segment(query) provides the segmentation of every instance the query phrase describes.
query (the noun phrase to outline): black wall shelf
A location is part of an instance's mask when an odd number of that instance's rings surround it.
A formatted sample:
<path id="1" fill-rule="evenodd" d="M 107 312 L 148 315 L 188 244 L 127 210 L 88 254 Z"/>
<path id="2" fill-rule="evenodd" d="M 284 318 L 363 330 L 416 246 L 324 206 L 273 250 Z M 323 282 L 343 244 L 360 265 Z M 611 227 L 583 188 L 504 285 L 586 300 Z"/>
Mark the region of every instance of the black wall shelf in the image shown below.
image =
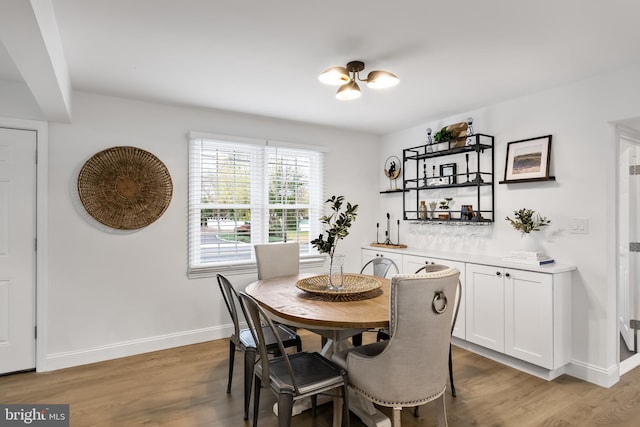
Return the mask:
<path id="1" fill-rule="evenodd" d="M 473 142 L 469 145 L 455 146 L 451 143 L 445 144 L 429 144 L 403 149 L 403 208 L 404 220 L 432 223 L 485 224 L 494 222 L 494 137 L 490 135 L 476 134 L 470 136 Z M 420 211 L 420 201 L 426 199 L 428 194 L 435 194 L 439 200 L 444 196 L 436 191 L 443 189 L 451 189 L 450 197 L 457 198 L 456 193 L 474 203 L 462 204 L 461 209 L 468 205 L 474 219 L 466 219 L 459 209 L 451 209 L 449 219 L 438 219 L 437 214 L 446 212 L 438 210 L 428 212 Z M 440 173 L 436 175 L 436 167 L 440 167 Z M 427 170 L 434 172 L 427 177 Z M 447 169 L 453 173 L 443 173 Z M 470 158 L 472 169 L 469 172 Z M 464 167 L 465 172 L 461 173 Z"/>
<path id="2" fill-rule="evenodd" d="M 518 183 L 537 182 L 550 181 L 554 181 L 556 180 L 556 176 L 551 176 L 547 177 L 535 178 L 530 178 L 518 180 L 507 180 L 499 181 L 499 184 L 509 184 Z"/>

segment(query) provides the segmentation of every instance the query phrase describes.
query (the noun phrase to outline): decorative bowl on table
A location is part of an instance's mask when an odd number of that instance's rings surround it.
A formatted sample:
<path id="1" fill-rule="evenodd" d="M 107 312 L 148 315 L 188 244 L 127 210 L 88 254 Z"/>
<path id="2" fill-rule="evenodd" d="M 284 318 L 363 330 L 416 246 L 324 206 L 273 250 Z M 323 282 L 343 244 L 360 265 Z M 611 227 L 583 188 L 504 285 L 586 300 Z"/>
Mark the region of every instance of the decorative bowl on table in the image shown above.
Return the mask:
<path id="1" fill-rule="evenodd" d="M 382 279 L 372 276 L 357 274 L 345 273 L 343 276 L 343 285 L 341 289 L 336 289 L 329 286 L 328 275 L 321 275 L 308 277 L 297 281 L 296 286 L 302 290 L 310 293 L 326 295 L 348 295 L 365 293 L 377 289 L 381 287 L 383 283 Z"/>

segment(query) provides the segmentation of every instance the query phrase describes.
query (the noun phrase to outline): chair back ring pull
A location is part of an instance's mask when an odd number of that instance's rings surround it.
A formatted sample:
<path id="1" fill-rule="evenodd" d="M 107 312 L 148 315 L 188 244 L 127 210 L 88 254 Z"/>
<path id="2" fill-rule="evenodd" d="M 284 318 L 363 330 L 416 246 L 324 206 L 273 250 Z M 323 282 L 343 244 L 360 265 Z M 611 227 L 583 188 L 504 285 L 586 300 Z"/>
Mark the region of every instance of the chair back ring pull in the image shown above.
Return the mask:
<path id="1" fill-rule="evenodd" d="M 445 291 L 439 291 L 435 292 L 432 304 L 433 311 L 438 314 L 442 314 L 443 313 L 447 310 L 448 304 L 447 298 L 444 292 Z M 443 300 L 441 309 L 437 307 L 437 302 L 441 300 Z"/>

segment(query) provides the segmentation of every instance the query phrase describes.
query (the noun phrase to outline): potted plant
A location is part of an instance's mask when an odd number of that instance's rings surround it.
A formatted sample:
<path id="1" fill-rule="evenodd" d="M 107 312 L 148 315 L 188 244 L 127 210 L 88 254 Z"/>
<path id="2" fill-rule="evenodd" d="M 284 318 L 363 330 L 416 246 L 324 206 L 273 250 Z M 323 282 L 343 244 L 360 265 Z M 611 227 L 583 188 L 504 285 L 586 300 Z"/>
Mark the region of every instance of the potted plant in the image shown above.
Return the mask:
<path id="1" fill-rule="evenodd" d="M 525 252 L 541 252 L 539 243 L 532 237 L 531 233 L 535 231 L 540 231 L 542 227 L 548 226 L 551 222 L 550 220 L 531 209 L 523 208 L 514 212 L 514 218 L 506 217 L 506 220 L 511 224 L 513 228 L 521 233 L 521 249 Z"/>
<path id="2" fill-rule="evenodd" d="M 435 133 L 433 140 L 436 143 L 442 143 L 451 141 L 455 138 L 454 137 L 453 133 L 445 126 L 439 131 Z"/>
<path id="3" fill-rule="evenodd" d="M 319 253 L 327 253 L 330 259 L 329 270 L 329 287 L 338 288 L 342 286 L 341 278 L 341 272 L 338 276 L 340 283 L 334 283 L 334 271 L 342 268 L 343 255 L 339 255 L 335 253 L 338 241 L 349 235 L 349 229 L 355 220 L 357 215 L 358 205 L 353 205 L 347 201 L 345 210 L 342 210 L 344 202 L 344 196 L 335 196 L 335 195 L 325 201 L 330 207 L 333 212 L 329 215 L 325 215 L 320 218 L 321 223 L 325 224 L 327 228 L 325 231 L 326 237 L 322 234 L 311 241 L 312 246 L 317 249 Z"/>
<path id="4" fill-rule="evenodd" d="M 450 208 L 450 204 L 452 204 L 453 200 L 453 198 L 449 197 L 445 197 L 444 199 L 439 202 L 439 209 L 442 210 L 449 210 Z M 446 213 L 441 213 L 438 215 L 439 219 L 443 219 L 446 220 L 450 218 L 450 214 L 448 212 Z"/>
<path id="5" fill-rule="evenodd" d="M 525 208 L 523 208 L 514 212 L 514 220 L 507 216 L 505 220 L 509 221 L 513 228 L 520 232 L 521 232 L 522 237 L 534 231 L 540 231 L 540 228 L 549 225 L 551 221 L 541 215 L 533 210 Z"/>

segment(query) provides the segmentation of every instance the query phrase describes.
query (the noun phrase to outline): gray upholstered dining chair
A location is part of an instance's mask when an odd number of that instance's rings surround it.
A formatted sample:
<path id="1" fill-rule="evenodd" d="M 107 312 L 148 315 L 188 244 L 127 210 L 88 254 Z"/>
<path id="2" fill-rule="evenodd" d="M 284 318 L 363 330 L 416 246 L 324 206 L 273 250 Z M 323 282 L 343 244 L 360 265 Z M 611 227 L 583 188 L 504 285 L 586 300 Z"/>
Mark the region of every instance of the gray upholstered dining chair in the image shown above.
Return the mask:
<path id="1" fill-rule="evenodd" d="M 460 306 L 462 294 L 462 288 L 461 281 L 458 279 L 458 285 L 456 289 L 456 293 L 454 309 L 454 314 L 451 326 L 451 333 L 454 330 Z M 415 274 L 446 270 L 450 268 L 444 265 L 431 263 L 433 264 L 426 264 L 417 270 L 416 270 Z M 453 372 L 452 351 L 450 342 L 449 359 L 449 375 L 452 397 L 457 397 L 454 383 Z M 379 341 L 389 339 L 389 330 L 385 328 L 377 330 L 378 332 L 376 340 Z M 415 415 L 418 416 L 418 406 L 415 410 Z"/>
<path id="2" fill-rule="evenodd" d="M 286 354 L 279 338 L 277 341 L 281 351 L 281 356 L 269 359 L 267 355 L 268 348 L 265 344 L 266 340 L 266 329 L 263 325 L 275 332 L 278 328 L 255 299 L 241 291 L 240 298 L 248 314 L 249 326 L 254 338 L 258 345 L 260 359 L 255 368 L 254 377 L 254 399 L 253 426 L 258 427 L 258 419 L 261 389 L 269 388 L 277 397 L 278 426 L 287 427 L 291 425 L 293 402 L 310 396 L 312 404 L 312 414 L 315 415 L 315 410 L 318 394 L 333 394 L 334 426 L 342 424 L 349 426 L 349 412 L 347 376 L 345 370 L 330 360 L 316 352 L 300 352 L 293 354 Z"/>
<path id="3" fill-rule="evenodd" d="M 237 293 L 232 285 L 227 278 L 218 273 L 217 278 L 218 284 L 224 301 L 232 320 L 234 331 L 230 337 L 229 346 L 229 361 L 227 393 L 231 392 L 235 354 L 236 347 L 244 353 L 244 420 L 248 419 L 248 413 L 252 381 L 257 350 L 256 344 L 249 329 L 240 329 L 240 316 L 237 308 L 242 306 Z M 284 348 L 295 347 L 299 353 L 302 349 L 302 344 L 299 335 L 291 329 L 283 325 L 278 325 L 275 330 L 278 338 Z M 265 334 L 265 341 L 268 351 L 275 354 L 280 354 L 280 350 L 276 341 L 274 334 L 269 331 Z M 247 315 L 243 312 L 242 320 L 246 320 Z"/>
<path id="4" fill-rule="evenodd" d="M 444 395 L 447 379 L 447 355 L 449 348 L 456 288 L 460 273 L 456 268 L 416 275 L 395 275 L 391 280 L 390 307 L 390 339 L 354 348 L 347 351 L 334 353 L 331 359 L 347 370 L 350 389 L 376 404 L 393 408 L 393 427 L 400 427 L 400 413 L 403 407 L 413 407 L 435 400 L 439 427 L 447 425 Z"/>
<path id="5" fill-rule="evenodd" d="M 258 274 L 258 279 L 261 280 L 284 276 L 295 275 L 299 273 L 299 242 L 286 242 L 284 243 L 278 243 L 258 244 L 254 245 L 254 249 L 256 258 Z"/>

